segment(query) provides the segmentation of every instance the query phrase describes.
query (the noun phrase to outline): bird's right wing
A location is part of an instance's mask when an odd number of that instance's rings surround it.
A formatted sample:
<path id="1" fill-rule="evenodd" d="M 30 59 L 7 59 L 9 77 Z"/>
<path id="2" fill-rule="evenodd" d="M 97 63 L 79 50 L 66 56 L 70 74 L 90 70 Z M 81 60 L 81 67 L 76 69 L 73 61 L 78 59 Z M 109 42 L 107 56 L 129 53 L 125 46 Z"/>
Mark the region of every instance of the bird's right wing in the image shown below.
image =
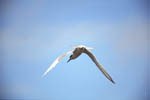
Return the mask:
<path id="1" fill-rule="evenodd" d="M 84 53 L 86 53 L 92 60 L 97 66 L 104 75 L 113 83 L 115 83 L 111 77 L 105 70 L 97 61 L 94 55 L 86 49 L 85 49 Z"/>
<path id="2" fill-rule="evenodd" d="M 51 65 L 45 72 L 42 76 L 43 77 L 52 69 L 56 66 L 56 64 L 60 62 L 63 58 L 74 51 L 75 50 L 71 50 L 69 51 L 63 55 L 58 57 Z"/>

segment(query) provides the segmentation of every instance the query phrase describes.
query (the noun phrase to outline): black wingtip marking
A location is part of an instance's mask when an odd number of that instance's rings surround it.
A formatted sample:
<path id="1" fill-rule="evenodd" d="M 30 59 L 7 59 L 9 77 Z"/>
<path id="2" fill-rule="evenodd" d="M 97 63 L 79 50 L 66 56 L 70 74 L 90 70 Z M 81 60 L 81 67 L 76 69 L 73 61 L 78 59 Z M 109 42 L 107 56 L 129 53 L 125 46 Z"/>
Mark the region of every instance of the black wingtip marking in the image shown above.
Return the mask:
<path id="1" fill-rule="evenodd" d="M 112 80 L 110 81 L 114 84 L 116 83 Z"/>

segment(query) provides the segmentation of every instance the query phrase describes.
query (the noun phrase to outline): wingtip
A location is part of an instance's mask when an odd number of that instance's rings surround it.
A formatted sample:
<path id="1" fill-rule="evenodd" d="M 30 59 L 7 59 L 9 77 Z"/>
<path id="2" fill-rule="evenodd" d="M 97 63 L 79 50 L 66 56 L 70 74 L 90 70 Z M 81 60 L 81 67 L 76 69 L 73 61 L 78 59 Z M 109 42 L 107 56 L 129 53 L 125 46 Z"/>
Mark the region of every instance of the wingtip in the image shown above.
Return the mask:
<path id="1" fill-rule="evenodd" d="M 116 84 L 115 81 L 111 80 L 112 83 L 115 84 Z"/>
<path id="2" fill-rule="evenodd" d="M 40 77 L 43 78 L 45 77 L 47 73 L 45 73 Z"/>
<path id="3" fill-rule="evenodd" d="M 44 74 L 40 77 L 43 78 L 44 78 L 45 75 Z"/>

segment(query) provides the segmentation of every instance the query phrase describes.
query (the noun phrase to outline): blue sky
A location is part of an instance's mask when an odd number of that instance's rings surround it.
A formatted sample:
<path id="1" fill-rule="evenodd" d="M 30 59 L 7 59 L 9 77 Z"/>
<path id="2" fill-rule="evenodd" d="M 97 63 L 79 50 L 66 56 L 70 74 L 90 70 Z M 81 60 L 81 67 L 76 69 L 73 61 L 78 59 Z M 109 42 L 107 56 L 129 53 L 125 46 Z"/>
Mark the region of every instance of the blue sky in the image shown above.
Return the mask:
<path id="1" fill-rule="evenodd" d="M 1 83 L 0 90 L 1 98 L 14 99 L 23 99 L 27 100 L 30 99 L 53 100 L 79 100 L 83 99 L 90 100 L 97 100 L 101 99 L 106 100 L 147 100 L 149 92 L 150 94 L 148 83 L 148 30 L 148 9 L 147 1 L 141 0 L 67 0 L 15 0 L 9 1 L 2 3 L 1 23 L 0 27 L 1 31 L 0 37 L 1 41 L 0 53 L 1 57 L 1 72 L 0 77 Z M 96 57 L 106 70 L 112 77 L 116 83 L 115 85 L 110 82 L 106 79 L 87 55 L 83 54 L 77 59 L 70 62 L 66 63 L 70 56 L 65 57 L 53 70 L 49 72 L 45 78 L 41 78 L 41 76 L 55 59 L 59 56 L 72 49 L 72 46 L 81 45 L 85 45 L 96 49 L 90 50 Z"/>

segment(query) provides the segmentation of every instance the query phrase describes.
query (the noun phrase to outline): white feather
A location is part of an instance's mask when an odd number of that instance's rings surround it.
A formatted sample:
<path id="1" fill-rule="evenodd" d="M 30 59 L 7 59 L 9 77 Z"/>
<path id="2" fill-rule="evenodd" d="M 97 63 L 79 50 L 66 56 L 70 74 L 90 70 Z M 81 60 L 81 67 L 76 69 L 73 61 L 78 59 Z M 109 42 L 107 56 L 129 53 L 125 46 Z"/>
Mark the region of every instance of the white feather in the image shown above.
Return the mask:
<path id="1" fill-rule="evenodd" d="M 69 51 L 63 55 L 58 57 L 51 65 L 45 72 L 42 76 L 43 77 L 51 70 L 57 65 L 55 64 L 57 64 L 67 55 L 73 52 L 75 50 L 71 50 Z"/>
<path id="2" fill-rule="evenodd" d="M 58 58 L 59 60 L 59 56 L 51 65 L 45 72 L 42 76 L 43 77 L 52 69 L 56 66 L 57 62 L 58 64 L 59 62 Z"/>

